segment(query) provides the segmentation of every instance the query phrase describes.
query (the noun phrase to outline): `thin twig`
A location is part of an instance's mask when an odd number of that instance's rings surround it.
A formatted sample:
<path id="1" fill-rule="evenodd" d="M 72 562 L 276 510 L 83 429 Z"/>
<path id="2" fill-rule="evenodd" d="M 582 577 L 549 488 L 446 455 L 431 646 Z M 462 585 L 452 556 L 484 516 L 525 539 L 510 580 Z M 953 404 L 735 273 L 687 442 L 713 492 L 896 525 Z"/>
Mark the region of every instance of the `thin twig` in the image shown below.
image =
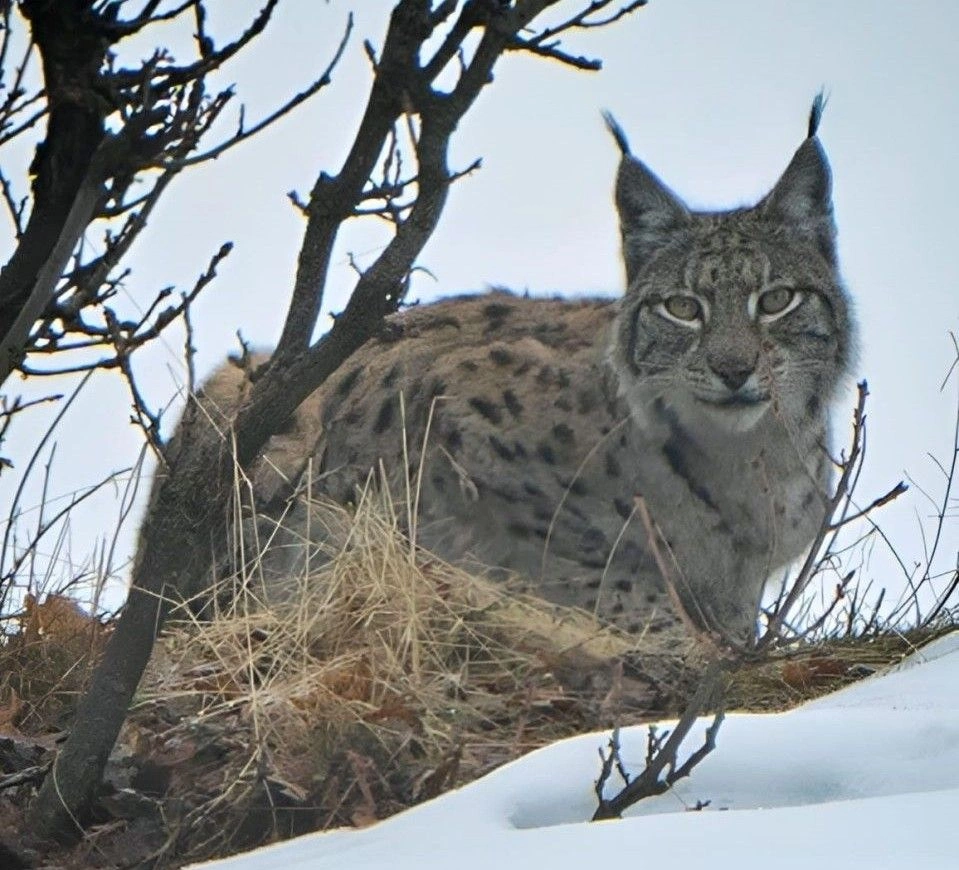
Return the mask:
<path id="1" fill-rule="evenodd" d="M 695 692 L 666 740 L 652 747 L 647 754 L 647 764 L 641 772 L 627 782 L 623 789 L 611 798 L 606 798 L 604 788 L 614 766 L 619 764 L 619 739 L 611 740 L 608 756 L 604 756 L 600 777 L 595 786 L 599 804 L 591 820 L 618 819 L 626 808 L 645 798 L 664 793 L 678 780 L 689 775 L 694 767 L 715 748 L 717 735 L 724 717 L 721 705 L 707 729 L 703 744 L 681 765 L 678 760 L 680 749 L 702 713 L 721 704 L 727 670 L 731 665 L 716 657 L 708 666 Z M 659 739 L 653 734 L 652 740 Z"/>
<path id="2" fill-rule="evenodd" d="M 863 427 L 865 419 L 864 412 L 868 389 L 866 382 L 862 381 L 858 386 L 857 402 L 853 415 L 853 436 L 849 455 L 841 465 L 841 473 L 833 495 L 827 504 L 822 522 L 811 544 L 809 552 L 779 610 L 770 614 L 765 632 L 756 645 L 757 650 L 764 650 L 780 638 L 780 632 L 784 619 L 803 593 L 811 578 L 818 562 L 820 549 L 832 526 L 832 517 L 848 496 L 848 482 L 855 471 L 861 448 Z"/>
<path id="3" fill-rule="evenodd" d="M 190 157 L 165 162 L 165 166 L 174 166 L 178 169 L 214 160 L 232 148 L 257 135 L 291 112 L 331 83 L 333 71 L 343 56 L 354 26 L 353 16 L 350 12 L 339 44 L 330 62 L 322 74 L 305 89 L 298 93 L 260 121 L 246 129 L 240 128 L 233 136 L 210 149 Z"/>

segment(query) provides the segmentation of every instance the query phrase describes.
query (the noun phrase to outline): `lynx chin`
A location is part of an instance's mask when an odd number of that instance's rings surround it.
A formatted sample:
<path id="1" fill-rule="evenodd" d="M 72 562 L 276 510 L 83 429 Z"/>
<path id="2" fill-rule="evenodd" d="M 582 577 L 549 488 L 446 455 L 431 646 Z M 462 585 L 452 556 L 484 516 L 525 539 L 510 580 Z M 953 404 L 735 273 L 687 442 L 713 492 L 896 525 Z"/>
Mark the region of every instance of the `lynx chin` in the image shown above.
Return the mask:
<path id="1" fill-rule="evenodd" d="M 275 470 L 302 486 L 309 466 L 311 494 L 350 503 L 372 468 L 386 468 L 398 495 L 423 463 L 416 541 L 443 558 L 526 579 L 531 590 L 554 602 L 579 606 L 632 630 L 670 625 L 675 619 L 637 507 L 639 495 L 659 530 L 685 609 L 704 625 L 741 639 L 753 632 L 764 581 L 807 549 L 822 518 L 832 468 L 827 452 L 830 402 L 849 369 L 855 334 L 837 262 L 830 170 L 816 133 L 822 105 L 817 98 L 806 137 L 774 188 L 754 206 L 714 212 L 693 211 L 632 154 L 619 128 L 609 122 L 623 153 L 615 188 L 627 287 L 619 301 L 526 298 L 499 291 L 410 308 L 388 320 L 379 338 L 370 341 L 305 402 L 268 447 L 255 476 L 264 516 L 279 516 L 293 490 Z M 276 593 L 304 558 L 308 508 L 296 503 L 265 566 Z M 226 365 L 205 386 L 203 400 L 230 416 L 244 396 L 248 378 L 238 366 Z"/>

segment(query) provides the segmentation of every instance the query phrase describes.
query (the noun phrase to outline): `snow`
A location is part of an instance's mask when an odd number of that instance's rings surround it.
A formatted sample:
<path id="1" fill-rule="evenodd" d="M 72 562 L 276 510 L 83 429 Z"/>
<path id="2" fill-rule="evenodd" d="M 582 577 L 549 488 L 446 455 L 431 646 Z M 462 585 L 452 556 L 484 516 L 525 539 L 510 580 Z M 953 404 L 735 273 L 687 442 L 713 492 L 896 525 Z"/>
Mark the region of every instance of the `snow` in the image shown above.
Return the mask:
<path id="1" fill-rule="evenodd" d="M 757 860 L 783 870 L 790 868 L 950 868 L 959 868 L 959 840 L 953 831 L 959 807 L 959 633 L 953 633 L 922 649 L 897 668 L 783 714 L 729 714 L 719 733 L 717 750 L 671 791 L 631 809 L 623 820 L 587 823 L 595 807 L 593 784 L 599 769 L 598 749 L 606 745 L 608 734 L 596 733 L 565 740 L 521 758 L 478 781 L 370 827 L 314 834 L 230 858 L 195 866 L 236 870 L 289 870 L 327 868 L 412 870 L 527 867 L 582 868 L 619 866 L 724 870 Z M 638 771 L 645 751 L 646 728 L 636 727 L 621 731 L 622 755 Z M 707 809 L 690 811 L 700 801 L 708 801 Z"/>

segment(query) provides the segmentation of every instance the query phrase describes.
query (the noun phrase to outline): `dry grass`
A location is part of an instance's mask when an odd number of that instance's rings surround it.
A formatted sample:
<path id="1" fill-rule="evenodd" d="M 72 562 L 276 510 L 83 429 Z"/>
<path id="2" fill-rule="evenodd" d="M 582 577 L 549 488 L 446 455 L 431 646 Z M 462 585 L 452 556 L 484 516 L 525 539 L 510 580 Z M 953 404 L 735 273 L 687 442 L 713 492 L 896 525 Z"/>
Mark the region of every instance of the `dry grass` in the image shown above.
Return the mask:
<path id="1" fill-rule="evenodd" d="M 0 734 L 5 727 L 12 726 L 24 733 L 43 733 L 59 730 L 68 725 L 77 699 L 86 688 L 91 669 L 106 641 L 106 631 L 100 622 L 86 614 L 72 598 L 59 594 L 50 594 L 40 603 L 34 595 L 26 594 L 16 630 L 0 643 Z"/>
<path id="2" fill-rule="evenodd" d="M 352 514 L 335 505 L 313 505 L 327 532 L 326 563 L 303 573 L 281 603 L 267 605 L 254 561 L 231 604 L 204 623 L 186 616 L 171 625 L 155 655 L 123 740 L 161 766 L 190 773 L 173 786 L 186 810 L 179 829 L 189 835 L 188 854 L 207 854 L 221 847 L 300 829 L 369 822 L 470 779 L 526 751 L 582 730 L 663 713 L 664 688 L 646 678 L 622 674 L 621 661 L 641 656 L 646 669 L 683 675 L 688 643 L 650 637 L 639 639 L 598 624 L 591 616 L 528 597 L 443 562 L 410 544 L 387 500 L 367 494 Z M 195 760 L 214 743 L 223 751 L 212 765 L 196 767 Z"/>

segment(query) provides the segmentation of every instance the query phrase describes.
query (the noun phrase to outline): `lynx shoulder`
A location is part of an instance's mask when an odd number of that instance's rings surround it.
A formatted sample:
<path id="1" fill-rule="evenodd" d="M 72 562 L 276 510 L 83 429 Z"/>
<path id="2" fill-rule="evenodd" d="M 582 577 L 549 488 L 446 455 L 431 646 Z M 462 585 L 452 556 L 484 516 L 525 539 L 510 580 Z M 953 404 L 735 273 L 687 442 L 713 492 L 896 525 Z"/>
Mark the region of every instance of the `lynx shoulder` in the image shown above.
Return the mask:
<path id="1" fill-rule="evenodd" d="M 693 212 L 624 146 L 616 188 L 628 289 L 621 300 L 525 298 L 498 291 L 410 308 L 390 319 L 380 337 L 368 343 L 312 396 L 270 447 L 258 478 L 266 504 L 290 495 L 279 481 L 311 468 L 311 492 L 350 502 L 373 468 L 385 468 L 398 485 L 419 477 L 417 541 L 443 558 L 525 577 L 533 589 L 552 601 L 580 606 L 634 630 L 670 616 L 664 586 L 637 510 L 640 498 L 660 531 L 685 607 L 704 624 L 741 636 L 752 630 L 763 585 L 769 574 L 802 554 L 819 524 L 831 473 L 826 451 L 829 404 L 849 365 L 855 338 L 837 264 L 829 166 L 811 123 L 810 133 L 773 189 L 756 206 L 721 212 Z M 297 547 L 272 565 L 277 580 L 296 567 Z M 305 507 L 284 519 L 295 531 Z"/>

